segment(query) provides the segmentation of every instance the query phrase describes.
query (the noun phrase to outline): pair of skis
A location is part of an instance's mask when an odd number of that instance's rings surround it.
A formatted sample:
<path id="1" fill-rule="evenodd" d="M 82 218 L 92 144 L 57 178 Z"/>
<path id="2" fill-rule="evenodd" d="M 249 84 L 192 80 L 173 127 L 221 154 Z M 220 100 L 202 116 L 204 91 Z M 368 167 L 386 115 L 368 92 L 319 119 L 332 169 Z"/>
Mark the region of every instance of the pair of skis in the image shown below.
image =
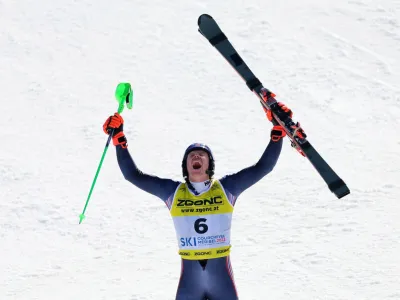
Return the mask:
<path id="1" fill-rule="evenodd" d="M 351 193 L 344 181 L 340 178 L 315 149 L 306 138 L 306 136 L 298 123 L 296 123 L 289 117 L 280 110 L 274 94 L 262 85 L 261 81 L 256 77 L 237 52 L 229 40 L 220 28 L 215 20 L 209 15 L 203 13 L 198 20 L 199 32 L 209 41 L 228 62 L 245 82 L 249 89 L 256 94 L 259 99 L 262 106 L 266 109 L 271 110 L 275 121 L 284 128 L 291 142 L 291 145 L 299 151 L 302 155 L 308 159 L 329 187 L 330 191 L 334 193 L 339 199 Z"/>

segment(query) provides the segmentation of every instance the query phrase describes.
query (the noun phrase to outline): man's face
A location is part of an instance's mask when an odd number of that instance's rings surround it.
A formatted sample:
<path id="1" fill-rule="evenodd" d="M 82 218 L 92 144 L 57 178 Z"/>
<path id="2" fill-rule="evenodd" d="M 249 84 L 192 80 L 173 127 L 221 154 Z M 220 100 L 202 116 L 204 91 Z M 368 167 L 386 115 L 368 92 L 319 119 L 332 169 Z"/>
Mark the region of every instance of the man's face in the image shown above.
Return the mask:
<path id="1" fill-rule="evenodd" d="M 187 167 L 189 176 L 189 180 L 195 182 L 199 182 L 208 180 L 209 178 L 208 174 L 206 174 L 206 172 L 209 166 L 209 157 L 207 152 L 203 150 L 195 150 L 190 152 L 187 158 Z"/>

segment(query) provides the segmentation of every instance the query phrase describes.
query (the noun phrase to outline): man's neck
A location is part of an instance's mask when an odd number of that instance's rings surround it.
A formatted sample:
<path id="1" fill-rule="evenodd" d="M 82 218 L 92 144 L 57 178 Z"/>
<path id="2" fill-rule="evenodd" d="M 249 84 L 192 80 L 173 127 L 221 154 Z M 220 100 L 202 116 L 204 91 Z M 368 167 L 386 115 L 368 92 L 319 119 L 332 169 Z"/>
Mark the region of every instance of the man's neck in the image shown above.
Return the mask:
<path id="1" fill-rule="evenodd" d="M 194 182 L 190 181 L 195 190 L 200 194 L 206 191 L 210 188 L 211 184 L 211 180 L 209 179 L 206 180 L 201 182 Z"/>

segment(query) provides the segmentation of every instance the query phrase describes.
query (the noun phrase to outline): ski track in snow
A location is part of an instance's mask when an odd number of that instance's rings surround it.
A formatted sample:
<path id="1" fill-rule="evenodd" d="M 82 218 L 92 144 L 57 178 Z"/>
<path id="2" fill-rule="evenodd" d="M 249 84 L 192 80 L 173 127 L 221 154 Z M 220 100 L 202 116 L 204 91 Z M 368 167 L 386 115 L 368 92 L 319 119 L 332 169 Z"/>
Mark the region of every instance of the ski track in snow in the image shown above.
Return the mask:
<path id="1" fill-rule="evenodd" d="M 277 165 L 271 174 L 241 195 L 235 208 L 232 236 L 232 261 L 240 299 L 400 300 L 400 221 L 399 214 L 400 184 L 400 142 L 397 131 L 400 120 L 399 78 L 400 74 L 400 2 L 391 0 L 334 1 L 322 0 L 261 1 L 257 0 L 224 2 L 136 1 L 45 1 L 0 1 L 0 100 L 2 105 L 0 169 L 0 299 L 13 300 L 55 299 L 66 300 L 81 298 L 131 300 L 174 299 L 180 270 L 180 265 L 172 222 L 164 203 L 125 181 L 118 167 L 113 146 L 109 149 L 89 204 L 84 224 L 77 224 L 106 141 L 102 128 L 105 118 L 117 109 L 113 91 L 118 82 L 130 81 L 135 89 L 134 109 L 123 113 L 130 152 L 143 172 L 179 180 L 181 157 L 186 146 L 195 141 L 209 143 L 216 157 L 217 178 L 256 163 L 268 143 L 270 127 L 256 99 L 233 70 L 197 31 L 197 17 L 204 12 L 212 15 L 257 77 L 294 111 L 294 118 L 301 122 L 311 142 L 351 189 L 351 194 L 341 200 L 336 199 L 306 160 L 299 156 L 286 141 Z"/>

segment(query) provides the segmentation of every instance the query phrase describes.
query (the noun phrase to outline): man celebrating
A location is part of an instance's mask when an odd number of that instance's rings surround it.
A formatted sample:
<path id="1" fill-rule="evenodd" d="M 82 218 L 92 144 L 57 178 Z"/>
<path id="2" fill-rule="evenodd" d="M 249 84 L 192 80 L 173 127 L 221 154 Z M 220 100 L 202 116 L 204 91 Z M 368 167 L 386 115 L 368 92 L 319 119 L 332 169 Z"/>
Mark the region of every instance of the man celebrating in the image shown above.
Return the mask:
<path id="1" fill-rule="evenodd" d="M 107 119 L 103 126 L 103 130 L 107 135 L 114 128 L 113 143 L 116 147 L 117 160 L 125 179 L 141 189 L 163 200 L 170 212 L 174 223 L 182 263 L 181 274 L 176 296 L 176 300 L 233 300 L 238 299 L 229 255 L 231 246 L 230 242 L 232 214 L 236 200 L 240 194 L 272 171 L 279 157 L 282 146 L 282 139 L 286 134 L 282 127 L 278 125 L 273 126 L 271 133 L 271 139 L 260 159 L 257 163 L 236 173 L 225 176 L 218 180 L 214 179 L 215 161 L 211 149 L 206 145 L 199 143 L 192 144 L 185 151 L 181 165 L 184 183 L 147 174 L 138 169 L 128 150 L 128 143 L 123 131 L 124 119 L 117 113 Z M 293 112 L 283 104 L 278 102 L 281 112 L 291 117 Z M 271 113 L 268 109 L 266 113 L 269 121 L 274 121 Z"/>

